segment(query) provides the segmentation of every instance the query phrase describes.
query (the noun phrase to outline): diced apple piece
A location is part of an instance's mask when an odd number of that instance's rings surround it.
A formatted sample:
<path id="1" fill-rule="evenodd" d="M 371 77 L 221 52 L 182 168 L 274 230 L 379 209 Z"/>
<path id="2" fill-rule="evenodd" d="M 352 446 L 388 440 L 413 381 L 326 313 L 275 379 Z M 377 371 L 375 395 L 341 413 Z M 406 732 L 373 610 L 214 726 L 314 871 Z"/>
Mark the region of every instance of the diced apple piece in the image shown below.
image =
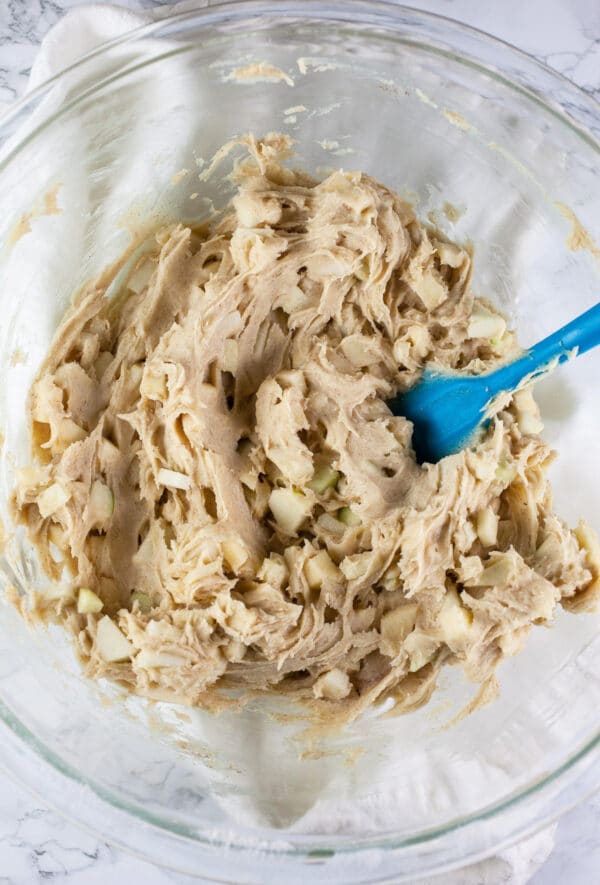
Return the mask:
<path id="1" fill-rule="evenodd" d="M 380 631 L 383 638 L 393 647 L 398 650 L 410 632 L 414 629 L 418 610 L 418 603 L 407 603 L 387 612 L 382 616 L 380 624 Z"/>
<path id="2" fill-rule="evenodd" d="M 341 507 L 337 514 L 337 519 L 344 525 L 348 527 L 357 527 L 361 525 L 362 521 L 358 515 L 353 512 L 351 508 L 347 507 Z"/>
<path id="3" fill-rule="evenodd" d="M 228 372 L 235 376 L 238 366 L 238 353 L 239 349 L 238 342 L 234 339 L 226 339 L 224 345 L 222 367 L 224 371 Z"/>
<path id="4" fill-rule="evenodd" d="M 282 530 L 288 534 L 296 533 L 312 509 L 312 502 L 308 497 L 299 491 L 287 488 L 275 489 L 271 492 L 269 499 L 269 506 L 276 521 Z"/>
<path id="5" fill-rule="evenodd" d="M 317 468 L 314 473 L 313 478 L 308 483 L 308 487 L 317 494 L 322 495 L 327 489 L 336 487 L 340 477 L 340 473 L 336 470 L 329 466 L 324 465 Z"/>
<path id="6" fill-rule="evenodd" d="M 499 517 L 491 507 L 487 507 L 476 513 L 475 524 L 476 532 L 482 544 L 487 547 L 495 546 L 497 539 Z"/>
<path id="7" fill-rule="evenodd" d="M 536 415 L 538 410 L 537 404 L 535 401 L 531 387 L 527 387 L 514 392 L 513 401 L 517 411 L 520 412 L 530 412 Z"/>
<path id="8" fill-rule="evenodd" d="M 517 421 L 519 429 L 523 435 L 536 435 L 542 432 L 544 426 L 543 423 L 539 417 L 531 412 L 527 411 L 523 412 L 517 410 Z"/>
<path id="9" fill-rule="evenodd" d="M 108 663 L 122 661 L 131 657 L 134 651 L 134 647 L 107 614 L 98 621 L 96 636 L 96 646 L 98 653 L 103 660 Z"/>
<path id="10" fill-rule="evenodd" d="M 240 194 L 234 198 L 234 206 L 240 227 L 252 229 L 262 224 L 275 224 L 281 219 L 282 209 L 280 201 L 273 197 L 263 197 L 262 195 L 248 192 Z"/>
<path id="11" fill-rule="evenodd" d="M 281 294 L 277 300 L 277 306 L 282 308 L 286 314 L 290 315 L 296 312 L 307 308 L 313 303 L 313 299 L 298 286 L 294 286 Z"/>
<path id="12" fill-rule="evenodd" d="M 373 553 L 368 552 L 345 556 L 340 564 L 340 568 L 344 575 L 349 580 L 354 580 L 363 577 L 368 571 L 373 559 Z"/>
<path id="13" fill-rule="evenodd" d="M 315 697 L 319 699 L 336 700 L 340 700 L 345 698 L 350 694 L 352 687 L 348 674 L 338 668 L 334 668 L 318 677 L 313 686 L 313 692 Z"/>
<path id="14" fill-rule="evenodd" d="M 426 354 L 430 346 L 430 334 L 426 326 L 422 325 L 414 324 L 409 326 L 406 333 L 408 339 L 412 344 L 416 355 L 420 357 Z"/>
<path id="15" fill-rule="evenodd" d="M 462 642 L 468 637 L 472 622 L 472 613 L 462 605 L 459 595 L 453 587 L 448 589 L 444 598 L 440 612 L 438 613 L 437 624 L 438 629 L 445 642 L 451 645 L 456 642 Z"/>
<path id="16" fill-rule="evenodd" d="M 52 447 L 54 452 L 62 453 L 72 444 L 88 437 L 86 431 L 70 418 L 62 418 L 58 425 L 56 435 L 53 441 Z"/>
<path id="17" fill-rule="evenodd" d="M 345 530 L 345 525 L 329 513 L 325 512 L 319 516 L 317 522 L 321 529 L 333 535 L 338 536 L 342 535 Z"/>
<path id="18" fill-rule="evenodd" d="M 439 641 L 420 629 L 415 629 L 404 639 L 404 649 L 407 653 L 409 658 L 409 668 L 410 672 L 415 672 L 420 669 L 431 661 L 435 655 L 439 647 Z"/>
<path id="19" fill-rule="evenodd" d="M 97 455 L 100 461 L 103 465 L 112 466 L 119 457 L 119 449 L 115 444 L 105 437 L 101 437 L 98 441 Z"/>
<path id="20" fill-rule="evenodd" d="M 185 657 L 171 652 L 161 651 L 155 651 L 147 649 L 142 649 L 136 656 L 134 660 L 135 666 L 144 669 L 171 667 L 180 667 L 185 661 Z"/>
<path id="21" fill-rule="evenodd" d="M 161 401 L 166 399 L 168 392 L 166 376 L 164 374 L 156 375 L 146 370 L 143 374 L 140 387 L 141 394 L 149 399 Z"/>
<path id="22" fill-rule="evenodd" d="M 226 645 L 221 647 L 223 654 L 227 660 L 233 663 L 240 662 L 244 657 L 247 650 L 247 646 L 242 641 L 230 639 L 229 643 Z"/>
<path id="23" fill-rule="evenodd" d="M 581 549 L 586 551 L 589 564 L 594 574 L 600 574 L 600 541 L 597 535 L 590 525 L 582 518 L 574 532 Z"/>
<path id="24" fill-rule="evenodd" d="M 150 612 L 152 608 L 152 601 L 148 593 L 141 591 L 134 591 L 131 596 L 131 600 L 132 604 L 137 603 L 140 611 L 144 614 L 146 614 Z"/>
<path id="25" fill-rule="evenodd" d="M 341 257 L 328 252 L 316 252 L 307 258 L 306 262 L 307 272 L 308 276 L 312 279 L 318 281 L 325 277 L 332 277 L 339 278 L 352 273 L 352 269 L 348 262 Z"/>
<path id="26" fill-rule="evenodd" d="M 97 613 L 101 611 L 103 607 L 103 602 L 90 588 L 80 588 L 78 592 L 77 607 L 77 611 L 81 614 Z"/>
<path id="27" fill-rule="evenodd" d="M 232 600 L 232 608 L 227 619 L 227 624 L 230 629 L 240 634 L 245 634 L 255 626 L 257 617 L 257 613 L 254 609 L 246 607 L 244 603 L 236 600 Z"/>
<path id="28" fill-rule="evenodd" d="M 517 474 L 517 465 L 503 461 L 498 466 L 495 473 L 495 478 L 504 485 L 509 485 L 513 481 Z"/>
<path id="29" fill-rule="evenodd" d="M 144 366 L 144 362 L 139 362 L 131 365 L 129 369 L 129 377 L 131 382 L 134 386 L 139 387 L 143 376 Z"/>
<path id="30" fill-rule="evenodd" d="M 469 322 L 467 333 L 469 338 L 484 338 L 489 339 L 502 337 L 506 330 L 506 322 L 500 315 L 496 314 L 481 304 L 475 303 Z"/>
<path id="31" fill-rule="evenodd" d="M 374 364 L 379 361 L 379 357 L 374 348 L 371 347 L 358 336 L 351 336 L 342 340 L 340 347 L 347 359 L 357 368 L 363 368 Z"/>
<path id="32" fill-rule="evenodd" d="M 401 339 L 399 339 L 394 342 L 393 349 L 393 355 L 396 362 L 400 365 L 406 365 L 410 357 L 411 345 L 409 341 Z"/>
<path id="33" fill-rule="evenodd" d="M 71 496 L 69 492 L 59 483 L 53 483 L 38 496 L 37 503 L 40 514 L 43 518 L 47 518 L 58 510 L 67 503 Z"/>
<path id="34" fill-rule="evenodd" d="M 234 572 L 241 568 L 248 559 L 248 552 L 244 544 L 236 538 L 224 540 L 221 545 L 224 559 Z"/>
<path id="35" fill-rule="evenodd" d="M 505 584 L 511 578 L 512 568 L 510 560 L 505 557 L 499 557 L 493 562 L 486 566 L 474 583 L 478 586 L 485 587 Z"/>
<path id="36" fill-rule="evenodd" d="M 88 509 L 89 516 L 92 521 L 102 523 L 111 517 L 114 511 L 114 496 L 112 491 L 106 484 L 99 480 L 95 480 L 92 484 Z"/>
<path id="37" fill-rule="evenodd" d="M 308 582 L 310 589 L 319 589 L 325 583 L 339 581 L 342 576 L 339 569 L 332 560 L 326 550 L 320 550 L 317 554 L 307 560 L 304 568 L 304 572 Z"/>
<path id="38" fill-rule="evenodd" d="M 289 575 L 289 571 L 284 559 L 280 554 L 271 553 L 269 557 L 264 559 L 257 574 L 258 579 L 276 588 L 280 588 L 288 581 Z"/>
<path id="39" fill-rule="evenodd" d="M 190 489 L 191 485 L 191 478 L 187 475 L 183 473 L 165 468 L 160 468 L 157 474 L 157 484 L 176 489 L 186 491 Z"/>
<path id="40" fill-rule="evenodd" d="M 448 295 L 448 290 L 442 281 L 429 269 L 425 269 L 419 277 L 416 273 L 411 280 L 411 285 L 427 309 L 431 311 L 436 309 L 439 305 L 445 301 Z"/>
<path id="41" fill-rule="evenodd" d="M 465 251 L 454 244 L 439 241 L 436 245 L 436 250 L 439 256 L 440 264 L 455 268 L 459 267 L 465 259 Z"/>

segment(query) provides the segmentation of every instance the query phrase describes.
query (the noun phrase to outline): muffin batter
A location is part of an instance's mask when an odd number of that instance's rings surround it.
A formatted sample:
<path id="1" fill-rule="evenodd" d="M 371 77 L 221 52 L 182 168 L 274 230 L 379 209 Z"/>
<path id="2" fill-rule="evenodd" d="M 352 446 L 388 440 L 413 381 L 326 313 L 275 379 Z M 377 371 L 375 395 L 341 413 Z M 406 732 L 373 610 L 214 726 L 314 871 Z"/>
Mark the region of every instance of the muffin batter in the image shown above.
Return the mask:
<path id="1" fill-rule="evenodd" d="M 598 543 L 586 524 L 571 532 L 554 513 L 545 471 L 552 460 L 530 390 L 520 391 L 501 407 L 480 443 L 434 465 L 417 465 L 411 447 L 411 424 L 389 412 L 385 400 L 416 382 L 425 363 L 478 374 L 515 355 L 516 344 L 502 317 L 472 294 L 470 252 L 420 224 L 409 204 L 366 174 L 336 172 L 320 183 L 280 165 L 290 146 L 282 135 L 247 139 L 248 158 L 236 166 L 238 191 L 227 213 L 212 227 L 175 226 L 161 232 L 119 287 L 103 280 L 83 292 L 65 317 L 31 392 L 30 411 L 35 465 L 22 470 L 13 505 L 59 590 L 37 596 L 38 610 L 67 624 L 90 675 L 116 679 L 141 694 L 208 706 L 229 689 L 279 690 L 312 699 L 349 720 L 377 698 L 393 695 L 400 710 L 425 702 L 443 663 L 460 662 L 469 680 L 488 685 L 498 661 L 520 649 L 533 624 L 550 621 L 558 603 L 575 610 L 593 604 L 599 585 Z"/>

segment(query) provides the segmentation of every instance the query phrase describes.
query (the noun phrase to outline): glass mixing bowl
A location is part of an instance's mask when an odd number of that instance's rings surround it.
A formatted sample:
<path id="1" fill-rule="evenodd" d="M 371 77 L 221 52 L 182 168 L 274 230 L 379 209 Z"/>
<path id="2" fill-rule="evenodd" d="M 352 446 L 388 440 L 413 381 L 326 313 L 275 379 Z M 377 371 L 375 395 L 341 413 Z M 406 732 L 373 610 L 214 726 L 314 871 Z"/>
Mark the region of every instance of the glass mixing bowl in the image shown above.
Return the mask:
<path id="1" fill-rule="evenodd" d="M 7 506 L 16 468 L 29 458 L 23 401 L 66 304 L 79 287 L 115 259 L 142 230 L 172 216 L 198 220 L 229 197 L 231 156 L 204 182 L 198 176 L 221 145 L 234 135 L 284 130 L 297 141 L 294 163 L 318 174 L 335 166 L 364 170 L 414 199 L 421 217 L 431 216 L 452 236 L 475 246 L 474 288 L 507 311 L 526 345 L 593 304 L 600 293 L 598 199 L 600 108 L 569 82 L 507 45 L 443 18 L 381 3 L 253 3 L 229 4 L 175 16 L 107 44 L 15 105 L 0 124 L 1 262 L 0 487 L 2 517 L 8 537 L 1 562 L 3 589 L 45 585 L 30 547 L 9 525 Z M 178 870 L 225 882 L 399 882 L 465 863 L 524 836 L 553 819 L 600 784 L 600 616 L 559 613 L 551 629 L 537 628 L 524 652 L 499 667 L 500 699 L 452 725 L 453 718 L 475 694 L 456 668 L 446 670 L 431 704 L 406 716 L 386 717 L 380 707 L 329 741 L 310 744 L 302 736 L 303 723 L 282 715 L 276 698 L 220 716 L 124 696 L 118 687 L 86 681 L 60 628 L 30 630 L 7 600 L 0 604 L 0 709 L 4 767 L 57 808 L 105 838 Z M 600 472 L 596 464 L 600 422 L 594 369 L 598 356 L 574 361 L 538 386 L 547 435 L 560 454 L 552 469 L 557 509 L 572 525 L 581 515 L 600 528 Z M 278 67 L 285 78 L 248 79 L 231 73 L 261 60 Z"/>

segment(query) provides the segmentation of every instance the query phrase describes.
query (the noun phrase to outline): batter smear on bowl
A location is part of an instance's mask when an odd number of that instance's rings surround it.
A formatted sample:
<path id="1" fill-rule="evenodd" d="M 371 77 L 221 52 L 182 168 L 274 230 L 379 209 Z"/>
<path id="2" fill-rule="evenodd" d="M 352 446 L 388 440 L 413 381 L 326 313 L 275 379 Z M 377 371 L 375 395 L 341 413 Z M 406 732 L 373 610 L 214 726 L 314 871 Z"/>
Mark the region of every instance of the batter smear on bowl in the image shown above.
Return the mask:
<path id="1" fill-rule="evenodd" d="M 22 470 L 14 497 L 15 514 L 37 546 L 45 571 L 63 589 L 33 598 L 37 613 L 63 622 L 72 633 L 89 675 L 113 678 L 144 695 L 209 707 L 224 690 L 279 690 L 324 705 L 340 719 L 350 719 L 378 698 L 393 696 L 401 710 L 427 701 L 443 664 L 460 662 L 469 680 L 489 685 L 497 663 L 521 648 L 533 624 L 551 621 L 557 605 L 576 610 L 592 606 L 600 588 L 598 541 L 584 522 L 573 532 L 552 511 L 551 490 L 545 475 L 552 458 L 530 390 L 522 390 L 501 406 L 479 444 L 432 465 L 417 465 L 411 446 L 411 424 L 391 414 L 384 401 L 416 382 L 427 363 L 478 374 L 513 356 L 517 345 L 502 316 L 472 294 L 470 253 L 418 221 L 411 206 L 367 174 L 336 172 L 320 182 L 281 166 L 291 144 L 281 135 L 243 139 L 249 155 L 236 165 L 237 194 L 220 222 L 195 229 L 180 224 L 161 231 L 116 293 L 107 298 L 108 279 L 85 289 L 65 316 L 30 394 L 34 464 Z"/>

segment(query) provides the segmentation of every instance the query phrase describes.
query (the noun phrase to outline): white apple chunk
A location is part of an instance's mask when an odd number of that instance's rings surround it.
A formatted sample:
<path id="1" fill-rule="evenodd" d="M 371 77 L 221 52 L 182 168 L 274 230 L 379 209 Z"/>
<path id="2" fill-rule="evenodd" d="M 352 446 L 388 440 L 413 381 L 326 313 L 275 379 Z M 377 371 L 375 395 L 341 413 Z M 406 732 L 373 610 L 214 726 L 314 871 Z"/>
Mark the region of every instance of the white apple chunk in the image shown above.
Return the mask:
<path id="1" fill-rule="evenodd" d="M 516 464 L 503 461 L 501 461 L 498 466 L 495 472 L 495 479 L 504 485 L 508 486 L 515 478 L 518 472 Z"/>
<path id="2" fill-rule="evenodd" d="M 244 544 L 238 539 L 232 538 L 222 542 L 221 547 L 224 559 L 234 572 L 241 568 L 248 559 L 249 554 Z"/>
<path id="3" fill-rule="evenodd" d="M 98 621 L 96 636 L 96 646 L 99 656 L 107 663 L 122 661 L 130 658 L 134 652 L 134 647 L 107 614 Z"/>
<path id="4" fill-rule="evenodd" d="M 144 362 L 138 362 L 133 364 L 129 368 L 129 378 L 134 387 L 139 387 L 143 376 L 144 366 Z"/>
<path id="5" fill-rule="evenodd" d="M 78 592 L 77 605 L 77 611 L 81 614 L 99 613 L 103 607 L 103 602 L 90 588 L 80 588 Z"/>
<path id="6" fill-rule="evenodd" d="M 506 323 L 502 316 L 494 313 L 483 305 L 475 303 L 469 322 L 467 332 L 469 338 L 474 338 L 497 339 L 502 338 L 506 330 Z"/>
<path id="7" fill-rule="evenodd" d="M 258 579 L 276 588 L 282 588 L 287 582 L 289 578 L 289 570 L 285 561 L 281 555 L 276 553 L 271 553 L 269 557 L 264 559 L 258 571 L 257 575 Z"/>
<path id="8" fill-rule="evenodd" d="M 114 495 L 110 488 L 100 480 L 95 480 L 92 484 L 88 508 L 88 513 L 91 520 L 95 523 L 103 523 L 112 516 L 114 509 Z"/>
<path id="9" fill-rule="evenodd" d="M 480 541 L 486 547 L 491 547 L 496 544 L 497 540 L 499 516 L 488 506 L 477 513 L 475 519 L 475 528 Z"/>
<path id="10" fill-rule="evenodd" d="M 379 357 L 374 348 L 370 346 L 358 336 L 350 336 L 342 341 L 340 347 L 346 357 L 355 368 L 363 368 L 374 364 L 379 361 Z"/>
<path id="11" fill-rule="evenodd" d="M 84 440 L 87 435 L 86 431 L 70 418 L 65 417 L 60 420 L 56 430 L 56 434 L 52 444 L 52 451 L 59 453 L 63 453 L 71 444 Z"/>
<path id="12" fill-rule="evenodd" d="M 416 292 L 428 311 L 433 311 L 446 300 L 448 293 L 447 288 L 432 270 L 425 268 L 418 273 L 415 268 L 411 281 L 411 286 Z"/>
<path id="13" fill-rule="evenodd" d="M 317 554 L 306 561 L 304 568 L 304 572 L 310 589 L 319 589 L 324 583 L 340 581 L 341 576 L 340 571 L 329 555 L 326 550 L 320 550 Z"/>
<path id="14" fill-rule="evenodd" d="M 478 577 L 473 583 L 480 587 L 488 587 L 500 585 L 505 585 L 512 575 L 512 562 L 506 557 L 499 557 L 494 561 L 486 566 Z"/>
<path id="15" fill-rule="evenodd" d="M 358 515 L 354 513 L 350 507 L 345 506 L 340 509 L 337 514 L 337 519 L 344 525 L 348 527 L 357 527 L 361 525 L 362 521 Z"/>
<path id="16" fill-rule="evenodd" d="M 287 488 L 275 489 L 271 492 L 269 499 L 269 507 L 278 525 L 285 533 L 290 534 L 296 533 L 312 509 L 312 502 L 308 497 L 299 491 Z"/>
<path id="17" fill-rule="evenodd" d="M 415 628 L 409 633 L 404 642 L 404 647 L 409 659 L 409 671 L 414 672 L 418 671 L 432 660 L 436 653 L 439 647 L 439 640 L 431 636 L 428 632 Z"/>
<path id="18" fill-rule="evenodd" d="M 156 375 L 147 370 L 143 374 L 140 386 L 140 391 L 143 396 L 153 400 L 161 401 L 166 399 L 168 392 L 166 376 L 164 374 Z"/>
<path id="19" fill-rule="evenodd" d="M 445 642 L 450 645 L 463 642 L 470 634 L 472 622 L 472 613 L 462 605 L 459 595 L 455 588 L 451 587 L 446 593 L 437 620 L 437 630 Z"/>
<path id="20" fill-rule="evenodd" d="M 238 366 L 238 353 L 239 349 L 238 342 L 234 339 L 226 339 L 224 342 L 222 366 L 223 370 L 230 373 L 235 376 Z"/>
<path id="21" fill-rule="evenodd" d="M 313 302 L 312 297 L 304 292 L 299 286 L 293 286 L 281 294 L 277 299 L 276 306 L 282 308 L 286 314 L 290 315 L 296 312 L 308 308 Z"/>
<path id="22" fill-rule="evenodd" d="M 386 612 L 382 617 L 380 624 L 380 633 L 387 644 L 397 652 L 408 635 L 415 627 L 418 609 L 418 604 L 410 602 Z"/>
<path id="23" fill-rule="evenodd" d="M 336 487 L 340 477 L 340 473 L 331 467 L 327 466 L 321 466 L 316 469 L 312 478 L 308 483 L 308 487 L 317 494 L 322 495 L 327 489 Z"/>
<path id="24" fill-rule="evenodd" d="M 517 423 L 520 431 L 525 435 L 535 435 L 540 433 L 543 429 L 543 423 L 540 418 L 539 409 L 533 395 L 531 388 L 529 387 L 518 391 L 514 395 L 513 400 L 517 416 Z"/>
<path id="25" fill-rule="evenodd" d="M 191 488 L 191 478 L 187 475 L 183 473 L 165 468 L 160 468 L 157 473 L 157 484 L 176 489 L 187 491 Z"/>
<path id="26" fill-rule="evenodd" d="M 185 661 L 184 657 L 171 652 L 159 651 L 155 651 L 148 649 L 142 649 L 135 658 L 135 666 L 144 669 L 171 667 L 180 667 Z"/>
<path id="27" fill-rule="evenodd" d="M 52 484 L 38 496 L 37 503 L 40 514 L 44 519 L 50 516 L 66 504 L 71 497 L 70 492 L 65 489 L 59 482 Z"/>
<path id="28" fill-rule="evenodd" d="M 317 699 L 338 700 L 346 698 L 352 689 L 351 683 L 347 673 L 337 668 L 335 668 L 318 677 L 313 686 L 313 694 Z"/>

